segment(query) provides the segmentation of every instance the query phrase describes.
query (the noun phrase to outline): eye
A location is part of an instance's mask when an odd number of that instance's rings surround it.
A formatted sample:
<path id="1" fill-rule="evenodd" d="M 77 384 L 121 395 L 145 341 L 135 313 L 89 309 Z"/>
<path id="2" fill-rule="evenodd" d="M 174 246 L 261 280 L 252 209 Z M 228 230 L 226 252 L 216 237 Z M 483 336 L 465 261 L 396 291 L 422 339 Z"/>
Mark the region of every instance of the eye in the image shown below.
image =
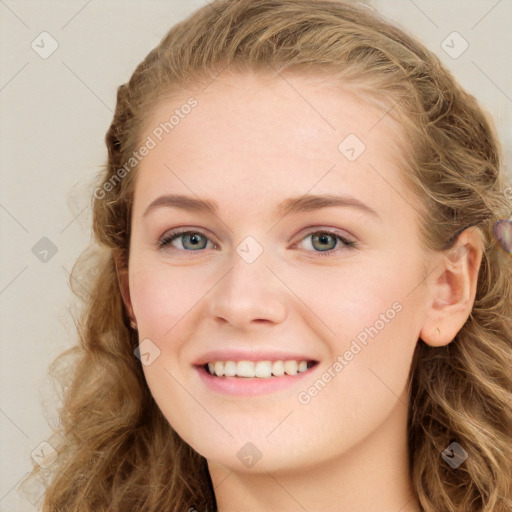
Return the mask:
<path id="1" fill-rule="evenodd" d="M 357 242 L 348 239 L 333 231 L 327 230 L 318 230 L 310 233 L 300 241 L 305 244 L 306 250 L 310 251 L 311 247 L 319 256 L 329 256 L 343 250 L 349 250 L 357 247 Z M 189 230 L 176 230 L 167 232 L 159 241 L 157 245 L 162 248 L 171 245 L 175 248 L 182 251 L 195 252 L 208 248 L 208 241 L 213 245 L 209 248 L 216 248 L 215 244 L 201 232 Z"/>
<path id="2" fill-rule="evenodd" d="M 158 242 L 158 247 L 164 247 L 170 244 L 180 250 L 191 251 L 195 251 L 205 249 L 208 241 L 212 242 L 202 233 L 195 231 L 180 231 L 179 230 L 167 232 Z"/>
<path id="3" fill-rule="evenodd" d="M 305 242 L 306 249 L 313 248 L 315 253 L 316 252 L 320 253 L 319 256 L 328 256 L 343 250 L 350 250 L 356 247 L 357 243 L 344 237 L 333 231 L 327 230 L 318 231 L 312 232 L 302 239 L 301 242 Z"/>

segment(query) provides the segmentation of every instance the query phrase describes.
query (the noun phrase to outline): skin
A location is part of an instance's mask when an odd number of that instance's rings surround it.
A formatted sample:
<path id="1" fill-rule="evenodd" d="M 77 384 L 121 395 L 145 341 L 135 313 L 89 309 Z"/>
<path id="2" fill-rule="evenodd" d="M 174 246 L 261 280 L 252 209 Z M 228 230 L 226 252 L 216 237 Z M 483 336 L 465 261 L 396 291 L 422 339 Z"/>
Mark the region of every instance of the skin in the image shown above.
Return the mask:
<path id="1" fill-rule="evenodd" d="M 416 199 L 400 179 L 397 161 L 405 140 L 398 123 L 350 92 L 309 77 L 291 76 L 270 78 L 249 74 L 220 76 L 207 88 L 162 101 L 148 119 L 141 141 L 193 94 L 199 104 L 140 162 L 135 189 L 128 273 L 120 273 L 120 284 L 128 313 L 136 323 L 140 340 L 151 339 L 161 354 L 143 369 L 149 388 L 166 418 L 179 435 L 207 460 L 220 512 L 299 511 L 417 512 L 421 509 L 413 496 L 407 462 L 407 389 L 412 356 L 419 338 L 436 347 L 450 342 L 470 315 L 482 253 L 479 235 L 470 228 L 460 235 L 455 253 L 426 253 L 418 240 Z M 205 352 L 216 348 L 277 349 L 308 354 L 319 363 L 312 374 L 293 387 L 263 396 L 238 397 L 218 393 L 205 387 L 192 363 Z M 297 398 L 327 371 L 365 328 L 371 326 L 397 302 L 402 308 L 307 405 Z M 276 217 L 273 211 L 282 200 L 306 194 L 350 194 L 377 211 L 379 218 L 352 207 L 334 207 Z M 216 214 L 163 207 L 142 214 L 155 198 L 170 193 L 215 200 L 220 207 Z M 162 248 L 157 243 L 165 233 L 177 226 L 201 232 L 209 241 L 206 248 L 194 249 L 183 237 Z M 352 163 L 338 150 L 339 143 L 352 132 L 366 144 L 366 150 Z M 313 243 L 311 234 L 326 228 L 337 230 L 340 235 L 358 243 L 354 249 L 329 239 L 327 247 Z M 235 249 L 249 235 L 264 249 L 260 257 L 249 265 Z M 249 441 L 263 456 L 251 467 L 244 466 L 236 454 Z M 322 247 L 339 251 L 324 255 Z"/>

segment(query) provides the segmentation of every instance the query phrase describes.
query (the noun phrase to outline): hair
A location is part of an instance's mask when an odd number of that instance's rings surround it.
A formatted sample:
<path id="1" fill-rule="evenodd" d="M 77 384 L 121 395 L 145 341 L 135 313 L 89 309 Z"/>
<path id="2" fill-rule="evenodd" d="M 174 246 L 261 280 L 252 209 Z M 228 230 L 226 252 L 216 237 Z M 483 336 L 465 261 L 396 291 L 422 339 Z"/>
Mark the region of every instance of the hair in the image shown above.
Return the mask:
<path id="1" fill-rule="evenodd" d="M 35 465 L 32 473 L 46 475 L 43 512 L 127 511 L 149 512 L 217 509 L 206 461 L 176 434 L 151 396 L 135 351 L 138 345 L 137 333 L 131 329 L 119 288 L 118 273 L 128 271 L 130 227 L 136 168 L 119 178 L 119 172 L 137 149 L 150 113 L 161 99 L 211 82 L 221 72 L 294 73 L 298 76 L 322 76 L 360 95 L 400 123 L 408 143 L 407 157 L 400 164 L 401 173 L 418 200 L 418 232 L 422 246 L 435 252 L 452 248 L 462 230 L 473 227 L 481 233 L 483 253 L 472 312 L 452 342 L 443 347 L 431 347 L 419 338 L 411 365 L 408 434 L 410 472 L 417 499 L 425 512 L 504 512 L 512 510 L 512 397 L 512 260 L 493 235 L 493 224 L 510 216 L 510 190 L 501 148 L 491 117 L 426 47 L 366 6 L 334 0 L 214 0 L 174 26 L 135 70 L 128 82 L 118 87 L 115 115 L 105 138 L 109 157 L 92 199 L 94 244 L 80 256 L 71 273 L 70 287 L 84 301 L 77 324 L 79 343 L 52 363 L 52 372 L 69 356 L 73 359 L 59 377 L 65 383 L 55 446 L 59 456 L 47 471 Z M 440 455 L 455 440 L 469 455 L 463 464 L 453 470 Z"/>

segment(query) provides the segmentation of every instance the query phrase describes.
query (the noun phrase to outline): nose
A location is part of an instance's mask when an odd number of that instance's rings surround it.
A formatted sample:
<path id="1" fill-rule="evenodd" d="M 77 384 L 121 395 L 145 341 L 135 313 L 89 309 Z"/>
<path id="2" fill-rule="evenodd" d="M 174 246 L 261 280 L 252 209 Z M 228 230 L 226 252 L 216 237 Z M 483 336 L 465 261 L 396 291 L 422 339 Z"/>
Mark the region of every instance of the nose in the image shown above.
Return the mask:
<path id="1" fill-rule="evenodd" d="M 265 253 L 252 263 L 248 263 L 235 252 L 232 261 L 232 268 L 213 289 L 210 295 L 210 314 L 216 321 L 230 324 L 235 327 L 242 329 L 261 323 L 278 324 L 284 321 L 287 315 L 286 290 L 283 285 L 266 264 Z"/>

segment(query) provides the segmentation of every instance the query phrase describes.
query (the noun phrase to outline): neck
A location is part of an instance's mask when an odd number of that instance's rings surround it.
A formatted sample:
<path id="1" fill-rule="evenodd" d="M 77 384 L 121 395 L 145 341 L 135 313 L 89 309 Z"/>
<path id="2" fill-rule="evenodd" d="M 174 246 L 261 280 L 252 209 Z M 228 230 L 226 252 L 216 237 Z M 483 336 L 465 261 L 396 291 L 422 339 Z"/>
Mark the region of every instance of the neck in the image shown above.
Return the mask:
<path id="1" fill-rule="evenodd" d="M 420 508 L 412 490 L 408 464 L 407 433 L 407 409 L 400 400 L 387 419 L 370 435 L 344 453 L 307 468 L 284 469 L 253 472 L 241 472 L 233 471 L 212 461 L 207 462 L 214 489 L 218 512 L 265 512 L 269 510 L 280 510 L 288 512 L 302 512 L 307 511 L 340 512 L 356 510 L 360 512 L 421 512 Z"/>

